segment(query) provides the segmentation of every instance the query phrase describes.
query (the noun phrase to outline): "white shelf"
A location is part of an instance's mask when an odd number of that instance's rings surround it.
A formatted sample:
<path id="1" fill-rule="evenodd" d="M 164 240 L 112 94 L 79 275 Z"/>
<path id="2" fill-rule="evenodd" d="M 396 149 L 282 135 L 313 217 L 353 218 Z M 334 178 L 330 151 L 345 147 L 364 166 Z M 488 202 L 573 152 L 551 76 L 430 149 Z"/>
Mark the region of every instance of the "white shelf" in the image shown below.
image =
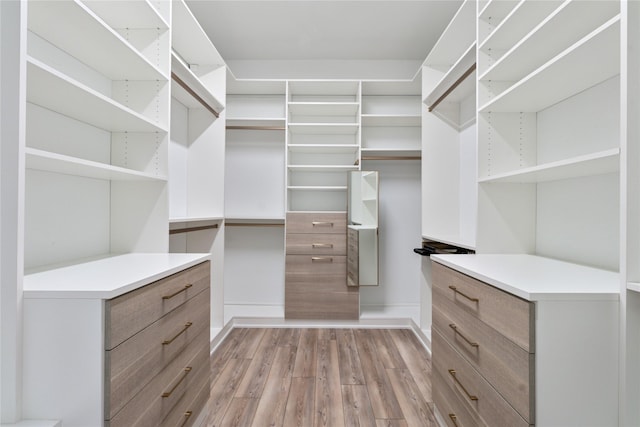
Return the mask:
<path id="1" fill-rule="evenodd" d="M 317 154 L 349 154 L 356 153 L 359 147 L 358 145 L 352 144 L 346 144 L 344 145 L 340 144 L 289 144 L 287 147 L 290 152 L 304 153 Z"/>
<path id="2" fill-rule="evenodd" d="M 289 113 L 293 115 L 310 116 L 354 116 L 358 113 L 359 103 L 355 102 L 289 102 L 288 105 Z"/>
<path id="3" fill-rule="evenodd" d="M 370 156 L 376 156 L 403 157 L 421 157 L 422 153 L 422 150 L 417 148 L 415 149 L 398 149 L 386 148 L 382 149 L 370 148 L 361 148 L 361 157 Z"/>
<path id="4" fill-rule="evenodd" d="M 538 112 L 577 93 L 609 78 L 619 74 L 620 60 L 619 40 L 620 36 L 620 16 L 612 19 L 566 50 L 558 55 L 494 99 L 490 101 L 480 108 L 479 112 Z"/>
<path id="5" fill-rule="evenodd" d="M 340 172 L 345 171 L 358 170 L 360 166 L 354 165 L 287 165 L 288 169 L 291 171 L 317 172 Z"/>
<path id="6" fill-rule="evenodd" d="M 282 128 L 281 130 L 285 130 L 286 118 L 260 118 L 238 117 L 234 117 L 232 118 L 227 116 L 226 121 L 226 125 L 228 129 L 230 126 L 237 127 L 247 127 L 247 130 L 254 127 L 261 128 Z"/>
<path id="7" fill-rule="evenodd" d="M 167 132 L 167 130 L 154 123 L 140 114 L 122 105 L 84 85 L 73 80 L 54 69 L 32 58 L 27 59 L 27 100 L 30 102 L 108 131 L 117 132 Z"/>
<path id="8" fill-rule="evenodd" d="M 66 298 L 89 299 L 108 299 L 113 298 L 210 259 L 211 254 L 202 254 L 133 253 L 124 255 L 112 255 L 102 259 L 90 261 L 30 274 L 26 274 L 24 278 L 24 298 Z"/>
<path id="9" fill-rule="evenodd" d="M 163 182 L 167 181 L 167 176 L 158 176 L 147 173 L 87 160 L 31 148 L 25 148 L 26 160 L 26 168 L 63 174 L 97 179 L 123 181 L 156 181 Z"/>
<path id="10" fill-rule="evenodd" d="M 461 54 L 466 51 L 471 43 L 475 40 L 476 34 L 475 22 L 476 10 L 476 2 L 471 0 L 466 0 L 461 6 L 434 46 L 425 60 L 424 65 L 436 68 L 444 69 L 448 69 L 460 58 Z"/>
<path id="11" fill-rule="evenodd" d="M 223 104 L 202 82 L 177 55 L 174 51 L 172 51 L 171 66 L 171 72 L 184 82 L 196 96 L 200 98 L 202 102 L 198 100 L 182 86 L 172 77 L 171 90 L 172 97 L 176 98 L 180 102 L 189 108 L 205 108 L 202 103 L 203 101 L 219 114 L 224 108 Z"/>
<path id="12" fill-rule="evenodd" d="M 557 161 L 541 165 L 521 169 L 516 171 L 505 173 L 479 179 L 479 183 L 532 183 L 565 179 L 610 173 L 619 171 L 620 165 L 620 149 L 616 148 L 564 160 Z"/>
<path id="13" fill-rule="evenodd" d="M 294 191 L 317 191 L 321 192 L 330 191 L 346 191 L 348 186 L 288 186 L 287 189 Z"/>
<path id="14" fill-rule="evenodd" d="M 521 0 L 489 0 L 483 9 L 479 12 L 479 19 L 487 21 L 489 19 L 500 21 L 506 17 L 509 13 Z"/>
<path id="15" fill-rule="evenodd" d="M 640 292 L 640 283 L 636 282 L 628 282 L 627 285 L 627 289 L 631 291 L 638 292 Z"/>
<path id="16" fill-rule="evenodd" d="M 479 80 L 506 81 L 515 81 L 521 78 L 552 56 L 560 52 L 564 47 L 572 44 L 606 19 L 616 15 L 616 2 L 590 2 L 576 1 L 565 3 L 544 20 L 529 34 L 518 42 L 480 76 Z M 546 2 L 525 2 L 530 3 L 541 4 Z M 575 18 L 580 15 L 580 19 Z"/>
<path id="17" fill-rule="evenodd" d="M 192 224 L 194 225 L 198 223 L 211 222 L 221 222 L 225 218 L 221 216 L 207 216 L 205 217 L 175 217 L 169 218 L 169 224 Z"/>
<path id="18" fill-rule="evenodd" d="M 113 80 L 160 80 L 167 81 L 168 77 L 156 66 L 152 64 L 121 36 L 109 27 L 86 6 L 78 1 L 28 1 L 28 25 L 30 30 L 109 78 Z M 141 5 L 144 9 L 150 5 Z"/>
<path id="19" fill-rule="evenodd" d="M 372 114 L 362 114 L 361 117 L 362 126 L 398 127 L 403 126 L 416 127 L 421 125 L 422 118 L 421 115 L 394 115 Z"/>
<path id="20" fill-rule="evenodd" d="M 187 64 L 210 65 L 224 65 L 225 62 L 183 0 L 172 1 L 172 46 L 178 54 Z"/>
<path id="21" fill-rule="evenodd" d="M 169 28 L 168 24 L 148 0 L 120 0 L 116 1 L 110 0 L 91 0 L 83 4 L 94 12 L 99 16 L 113 28 L 118 29 L 130 28 L 167 30 Z"/>
<path id="22" fill-rule="evenodd" d="M 620 288 L 619 277 L 618 273 L 533 255 L 518 254 L 506 255 L 463 255 L 432 255 L 431 259 L 491 285 L 529 301 L 556 300 L 618 300 Z"/>
<path id="23" fill-rule="evenodd" d="M 422 235 L 422 239 L 439 242 L 475 251 L 475 245 L 471 242 L 466 241 L 462 237 L 455 235 L 441 235 L 443 236 L 431 234 L 427 235 Z"/>
<path id="24" fill-rule="evenodd" d="M 476 63 L 476 45 L 474 41 L 464 52 L 445 74 L 432 90 L 424 99 L 424 103 L 431 108 L 457 81 L 463 77 L 466 72 Z M 446 101 L 458 100 L 465 98 L 472 94 L 475 88 L 475 82 L 472 75 L 467 75 L 465 79 L 469 83 L 473 83 L 473 85 L 467 84 L 461 84 L 453 91 L 458 93 L 452 97 L 453 92 L 447 95 Z"/>
<path id="25" fill-rule="evenodd" d="M 509 14 L 481 44 L 480 49 L 490 48 L 494 51 L 507 50 L 513 46 L 542 21 L 565 0 L 546 0 L 544 1 L 521 1 L 513 8 Z M 583 15 L 579 15 L 581 20 Z"/>
<path id="26" fill-rule="evenodd" d="M 338 134 L 355 135 L 359 129 L 359 125 L 356 123 L 289 123 L 288 127 L 290 132 L 294 134 L 322 134 L 327 135 L 331 134 L 338 135 Z"/>

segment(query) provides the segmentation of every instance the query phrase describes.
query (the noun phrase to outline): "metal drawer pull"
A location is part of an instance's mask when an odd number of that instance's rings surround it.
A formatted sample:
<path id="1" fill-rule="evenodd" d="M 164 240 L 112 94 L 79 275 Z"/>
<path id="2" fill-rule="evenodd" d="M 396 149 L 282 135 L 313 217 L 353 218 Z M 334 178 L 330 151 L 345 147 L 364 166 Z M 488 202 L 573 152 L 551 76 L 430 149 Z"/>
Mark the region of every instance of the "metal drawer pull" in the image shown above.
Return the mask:
<path id="1" fill-rule="evenodd" d="M 322 226 L 333 227 L 334 223 L 332 222 L 314 221 L 313 220 L 312 225 L 313 227 L 320 226 Z"/>
<path id="2" fill-rule="evenodd" d="M 464 297 L 473 302 L 479 302 L 479 299 L 477 298 L 471 297 L 464 293 L 458 290 L 456 286 L 451 285 L 448 287 L 456 293 L 459 294 Z"/>
<path id="3" fill-rule="evenodd" d="M 333 258 L 331 257 L 313 257 L 311 258 L 312 262 L 324 262 L 331 263 L 333 262 Z"/>
<path id="4" fill-rule="evenodd" d="M 317 243 L 313 243 L 312 246 L 312 248 L 333 248 L 333 244 Z"/>
<path id="5" fill-rule="evenodd" d="M 162 345 L 166 345 L 170 344 L 182 334 L 191 326 L 192 326 L 192 322 L 188 322 L 184 325 L 186 326 L 172 338 L 170 340 L 166 340 L 162 342 Z"/>
<path id="6" fill-rule="evenodd" d="M 471 341 L 467 338 L 461 333 L 458 330 L 457 326 L 454 324 L 449 324 L 449 327 L 454 330 L 454 332 L 458 335 L 464 340 L 471 346 L 476 348 L 479 347 L 479 344 Z"/>
<path id="7" fill-rule="evenodd" d="M 181 289 L 170 295 L 162 296 L 163 301 L 164 300 L 167 300 L 172 298 L 177 295 L 183 292 L 184 292 L 193 286 L 192 284 L 187 284 Z"/>
<path id="8" fill-rule="evenodd" d="M 457 378 L 456 375 L 456 371 L 452 369 L 449 369 L 448 371 L 458 385 L 464 392 L 470 400 L 475 401 L 479 400 L 477 396 L 473 395 L 470 394 Z"/>
<path id="9" fill-rule="evenodd" d="M 191 411 L 186 411 L 184 414 L 185 418 L 184 422 L 181 425 L 181 427 L 185 426 L 187 423 L 193 412 Z"/>
<path id="10" fill-rule="evenodd" d="M 457 418 L 457 416 L 453 413 L 451 413 L 447 415 L 449 416 L 449 417 L 453 423 L 455 427 L 458 427 Z"/>
<path id="11" fill-rule="evenodd" d="M 192 367 L 186 367 L 184 370 L 184 374 L 181 378 L 181 379 L 177 381 L 171 389 L 167 392 L 162 393 L 161 397 L 164 398 L 170 397 L 171 395 L 179 385 L 187 376 L 192 369 Z"/>

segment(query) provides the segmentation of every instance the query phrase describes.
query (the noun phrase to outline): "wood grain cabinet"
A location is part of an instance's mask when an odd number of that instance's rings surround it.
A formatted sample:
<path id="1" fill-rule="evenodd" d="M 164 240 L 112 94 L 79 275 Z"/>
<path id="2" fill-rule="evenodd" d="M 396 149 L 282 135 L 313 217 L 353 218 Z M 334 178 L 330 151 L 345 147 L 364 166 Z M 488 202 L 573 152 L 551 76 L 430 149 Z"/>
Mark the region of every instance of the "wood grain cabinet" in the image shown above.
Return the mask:
<path id="1" fill-rule="evenodd" d="M 357 288 L 347 287 L 346 212 L 291 212 L 287 214 L 286 225 L 285 305 L 285 317 L 299 319 L 357 319 L 359 315 L 359 293 Z"/>
<path id="2" fill-rule="evenodd" d="M 599 278 L 595 269 L 531 256 L 513 256 L 510 260 L 490 255 L 432 255 L 433 308 L 432 341 L 434 402 L 440 418 L 449 426 L 580 426 L 617 425 L 617 326 L 618 304 L 615 286 L 615 273 Z M 576 283 L 564 284 L 562 277 L 567 271 L 584 279 Z M 528 274 L 532 281 L 519 280 L 527 263 L 532 269 Z M 590 288 L 589 279 L 600 284 Z M 601 285 L 611 281 L 610 287 Z"/>
<path id="3" fill-rule="evenodd" d="M 58 419 L 69 427 L 104 426 L 190 426 L 203 417 L 203 409 L 210 391 L 210 302 L 211 262 L 208 254 L 127 254 L 86 263 L 86 268 L 72 266 L 76 280 L 70 280 L 65 268 L 28 275 L 25 303 L 25 358 L 24 363 L 25 415 L 34 419 Z M 62 277 L 64 281 L 54 285 Z"/>

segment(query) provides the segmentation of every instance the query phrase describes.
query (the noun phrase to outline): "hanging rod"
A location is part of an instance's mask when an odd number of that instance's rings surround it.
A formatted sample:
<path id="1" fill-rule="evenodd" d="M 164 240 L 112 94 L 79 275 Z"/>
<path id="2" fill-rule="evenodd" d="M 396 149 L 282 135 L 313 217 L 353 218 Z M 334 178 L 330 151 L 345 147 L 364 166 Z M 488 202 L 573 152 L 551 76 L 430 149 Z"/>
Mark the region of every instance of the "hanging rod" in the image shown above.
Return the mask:
<path id="1" fill-rule="evenodd" d="M 210 229 L 214 229 L 218 228 L 218 224 L 211 224 L 213 225 L 208 225 L 202 226 L 192 227 L 177 229 L 172 229 L 168 231 L 170 235 L 174 234 L 185 233 L 189 232 L 205 230 Z"/>
<path id="2" fill-rule="evenodd" d="M 248 125 L 244 126 L 238 125 L 227 125 L 226 128 L 228 130 L 266 130 L 283 131 L 287 129 L 285 127 L 277 126 L 252 126 Z"/>
<path id="3" fill-rule="evenodd" d="M 456 80 L 433 104 L 429 106 L 428 111 L 431 112 L 436 108 L 439 103 L 440 103 L 464 81 L 476 68 L 476 63 L 474 63 L 468 70 L 463 73 L 461 77 Z"/>
<path id="4" fill-rule="evenodd" d="M 203 99 L 186 83 L 176 74 L 173 71 L 171 74 L 172 79 L 177 83 L 195 99 L 209 111 L 217 118 L 219 118 L 219 113 L 212 107 Z"/>
<path id="5" fill-rule="evenodd" d="M 421 156 L 362 156 L 362 160 L 421 160 Z"/>

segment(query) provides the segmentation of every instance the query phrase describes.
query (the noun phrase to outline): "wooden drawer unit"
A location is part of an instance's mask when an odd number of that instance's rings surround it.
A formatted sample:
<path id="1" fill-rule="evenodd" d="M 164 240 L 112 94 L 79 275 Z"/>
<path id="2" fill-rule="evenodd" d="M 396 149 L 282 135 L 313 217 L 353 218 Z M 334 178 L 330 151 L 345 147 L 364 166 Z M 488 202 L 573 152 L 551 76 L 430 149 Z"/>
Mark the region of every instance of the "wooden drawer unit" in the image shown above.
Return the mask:
<path id="1" fill-rule="evenodd" d="M 343 234 L 288 234 L 286 241 L 286 250 L 287 254 L 336 255 L 346 255 L 346 236 Z"/>
<path id="2" fill-rule="evenodd" d="M 205 289 L 209 287 L 210 275 L 210 262 L 208 261 L 172 275 L 159 281 L 105 302 L 105 320 L 108 327 L 105 332 L 105 343 L 106 349 L 111 349 L 144 328 L 182 304 Z"/>
<path id="3" fill-rule="evenodd" d="M 203 332 L 209 330 L 209 291 L 207 289 L 113 349 L 106 352 L 105 363 L 105 371 L 107 380 L 105 398 L 108 409 L 107 416 L 114 416 L 128 402 L 155 376 L 165 368 L 173 359 L 181 354 L 191 343 L 194 338 Z"/>
<path id="4" fill-rule="evenodd" d="M 432 390 L 434 403 L 444 420 L 447 427 L 493 427 L 486 425 L 475 411 L 468 409 L 459 393 L 450 388 L 449 383 L 446 378 L 442 377 L 439 371 L 432 370 Z"/>
<path id="5" fill-rule="evenodd" d="M 432 332 L 433 360 L 433 371 L 438 373 L 442 383 L 434 384 L 434 390 L 444 386 L 454 391 L 459 397 L 459 406 L 451 409 L 454 413 L 461 413 L 461 407 L 470 413 L 476 412 L 488 426 L 502 425 L 516 427 L 530 426 L 497 391 L 492 385 L 475 370 L 473 366 L 450 345 L 436 326 Z M 461 421 L 460 425 L 468 425 Z"/>
<path id="6" fill-rule="evenodd" d="M 527 425 L 534 423 L 535 399 L 534 310 L 533 304 L 437 263 L 432 263 L 433 305 L 433 358 L 441 370 L 440 375 L 450 382 L 450 386 L 463 402 L 468 398 L 463 387 L 453 387 L 457 380 L 465 384 L 473 384 L 473 388 L 483 390 L 482 402 L 467 403 L 468 410 L 477 412 L 487 425 Z M 445 363 L 457 363 L 460 367 L 455 379 L 449 373 Z"/>
<path id="7" fill-rule="evenodd" d="M 209 387 L 210 262 L 207 261 L 105 302 L 105 350 L 104 365 L 105 379 L 104 408 L 105 424 L 109 426 L 157 426 L 169 417 L 190 388 L 201 389 L 204 383 Z"/>
<path id="8" fill-rule="evenodd" d="M 159 425 L 191 388 L 200 389 L 208 377 L 207 372 L 209 365 L 209 353 L 208 349 L 209 335 L 206 331 L 202 331 L 189 345 L 186 349 L 175 358 L 120 410 L 109 422 L 109 427 L 125 427 L 141 425 Z"/>
<path id="9" fill-rule="evenodd" d="M 291 233 L 296 234 L 320 233 L 321 234 L 346 234 L 346 229 L 347 219 L 346 212 L 288 212 L 286 218 L 286 230 L 287 234 Z"/>
<path id="10" fill-rule="evenodd" d="M 535 337 L 533 331 L 533 320 L 534 312 L 532 304 L 501 290 L 495 288 L 438 263 L 432 263 L 432 279 L 434 291 L 439 291 L 441 296 L 447 299 L 458 310 L 475 317 L 512 341 L 527 351 L 534 352 Z"/>

